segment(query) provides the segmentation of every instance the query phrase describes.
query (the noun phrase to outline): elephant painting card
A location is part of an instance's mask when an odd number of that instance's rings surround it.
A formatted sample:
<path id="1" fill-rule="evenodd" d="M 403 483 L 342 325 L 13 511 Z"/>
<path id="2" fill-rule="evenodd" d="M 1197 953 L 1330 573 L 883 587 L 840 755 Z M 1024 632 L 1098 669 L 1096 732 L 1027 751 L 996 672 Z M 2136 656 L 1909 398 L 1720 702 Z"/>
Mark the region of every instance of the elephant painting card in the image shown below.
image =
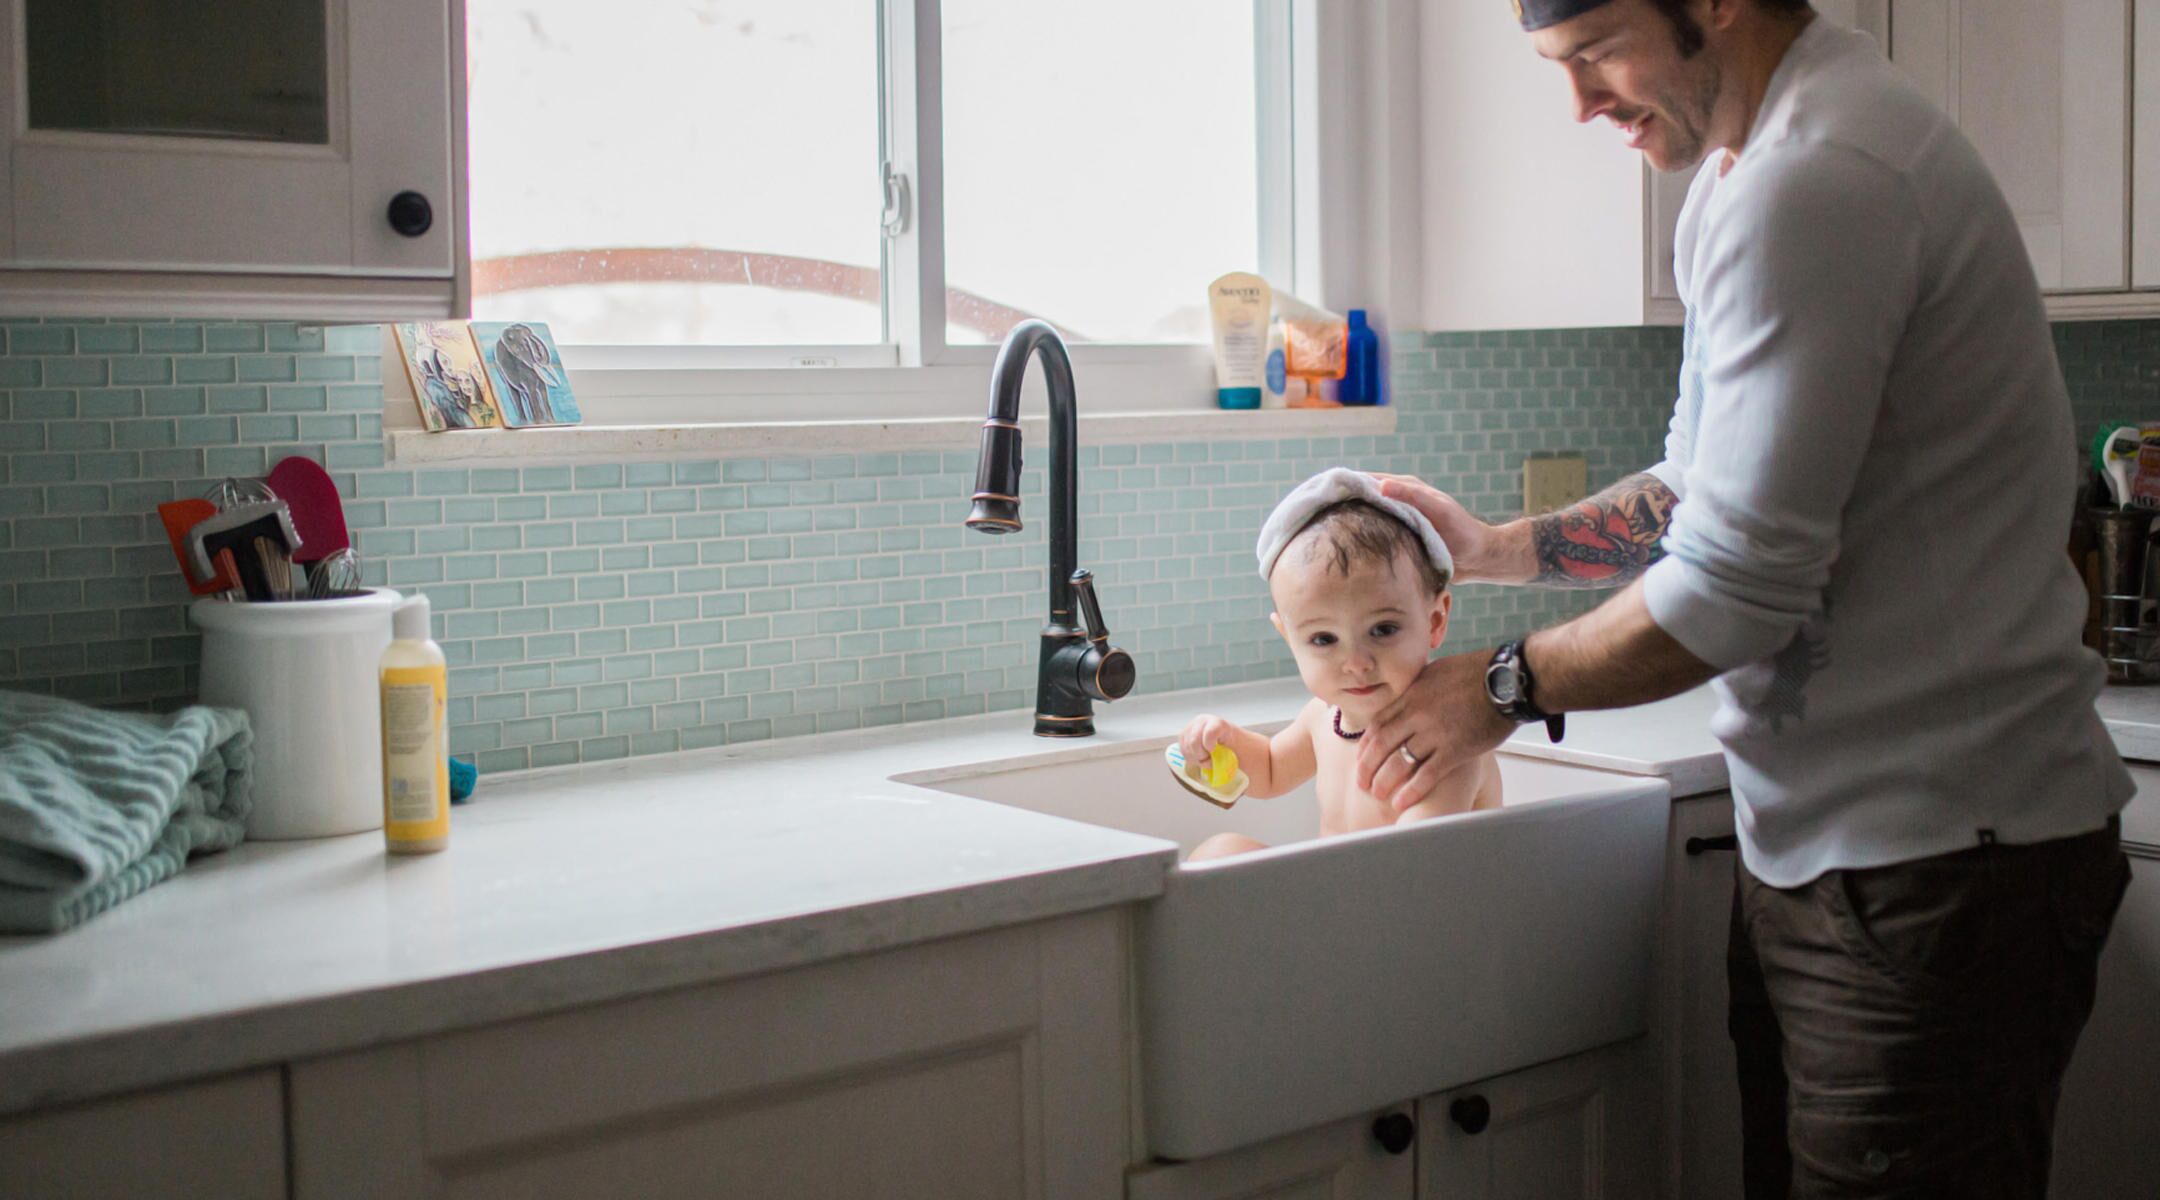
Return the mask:
<path id="1" fill-rule="evenodd" d="M 473 322 L 469 324 L 504 424 L 512 428 L 577 424 L 580 416 L 560 355 L 546 325 L 540 322 Z"/>
<path id="2" fill-rule="evenodd" d="M 428 430 L 492 428 L 502 425 L 474 339 L 462 321 L 397 323 L 393 330 L 423 422 Z"/>

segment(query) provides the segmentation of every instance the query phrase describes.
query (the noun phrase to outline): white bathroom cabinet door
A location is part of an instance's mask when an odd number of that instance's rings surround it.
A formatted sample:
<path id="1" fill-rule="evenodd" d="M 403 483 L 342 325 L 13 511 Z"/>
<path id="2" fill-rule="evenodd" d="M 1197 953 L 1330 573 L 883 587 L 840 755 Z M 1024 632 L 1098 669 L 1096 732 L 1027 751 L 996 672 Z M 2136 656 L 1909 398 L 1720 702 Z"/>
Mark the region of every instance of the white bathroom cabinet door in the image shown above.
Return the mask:
<path id="1" fill-rule="evenodd" d="M 0 312 L 84 315 L 349 318 L 453 315 L 463 301 L 463 5 L 442 0 L 315 0 L 315 4 L 230 6 L 215 24 L 199 9 L 144 0 L 87 0 L 67 5 L 0 2 Z M 222 37 L 217 30 L 252 26 L 257 35 Z"/>
<path id="2" fill-rule="evenodd" d="M 2086 1200 L 2148 1200 L 2156 1191 L 2152 1152 L 2160 1140 L 2160 968 L 2160 765 L 2132 764 L 2139 792 L 2123 815 L 2123 837 L 2134 875 L 2101 960 L 2095 1008 L 2065 1079 L 2057 1116 L 2052 1195 Z"/>
<path id="3" fill-rule="evenodd" d="M 1203 1160 L 1147 1166 L 1134 1171 L 1128 1179 L 1127 1200 L 1233 1200 L 1264 1196 L 1271 1200 L 1413 1200 L 1416 1186 L 1413 1113 L 1408 1106 L 1291 1135 Z M 1394 1138 L 1413 1138 L 1411 1142 L 1382 1143 L 1383 1132 Z"/>
<path id="4" fill-rule="evenodd" d="M 1656 1107 L 1651 1097 L 1655 1087 L 1646 1038 L 1632 1041 L 1420 1099 L 1417 1104 L 1418 1196 L 1427 1200 L 1648 1200 L 1661 1194 L 1656 1163 Z"/>
<path id="5" fill-rule="evenodd" d="M 13 1200 L 60 1200 L 78 1197 L 156 1196 L 186 1200 L 283 1200 L 287 1195 L 283 1090 L 280 1072 L 275 1068 L 0 1119 L 0 1196 Z"/>
<path id="6" fill-rule="evenodd" d="M 2109 292 L 2128 288 L 2128 141 L 2131 0 L 1895 0 L 1891 57 L 1976 145 L 2009 200 L 2043 290 Z"/>
<path id="7" fill-rule="evenodd" d="M 2132 123 L 2134 176 L 2132 185 L 2133 229 L 2132 235 L 2133 287 L 2143 290 L 2160 290 L 2160 0 L 2137 0 L 2134 18 L 2133 90 L 2134 94 Z"/>
<path id="8" fill-rule="evenodd" d="M 1124 913 L 1106 911 L 515 1022 L 294 1065 L 290 1092 L 295 1200 L 424 1195 L 446 1200 L 712 1196 L 1092 1200 L 1120 1194 L 1130 1147 L 1125 1009 L 1128 951 Z"/>
<path id="9" fill-rule="evenodd" d="M 1665 1141 L 1665 1192 L 1678 1200 L 1725 1200 L 1738 1194 L 1741 1184 L 1741 1135 L 1735 1057 L 1727 1031 L 1728 988 L 1725 964 L 1729 921 L 1735 886 L 1736 851 L 1728 846 L 1735 824 L 1730 792 L 1677 801 L 1669 826 L 1655 1024 Z"/>

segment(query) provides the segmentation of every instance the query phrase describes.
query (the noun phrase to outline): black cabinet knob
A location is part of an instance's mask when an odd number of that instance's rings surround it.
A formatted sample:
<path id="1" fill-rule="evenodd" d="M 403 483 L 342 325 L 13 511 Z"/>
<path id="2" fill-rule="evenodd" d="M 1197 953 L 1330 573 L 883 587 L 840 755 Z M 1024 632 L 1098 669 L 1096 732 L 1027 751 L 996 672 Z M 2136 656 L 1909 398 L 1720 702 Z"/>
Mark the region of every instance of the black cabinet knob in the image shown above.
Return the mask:
<path id="1" fill-rule="evenodd" d="M 1405 1152 L 1415 1140 L 1415 1123 L 1407 1113 L 1391 1112 L 1374 1119 L 1372 1127 L 1373 1136 L 1385 1151 L 1392 1155 L 1399 1155 Z"/>
<path id="2" fill-rule="evenodd" d="M 1482 1133 L 1489 1125 L 1491 1117 L 1491 1107 L 1487 1098 L 1480 1094 L 1458 1098 L 1450 1103 L 1449 1114 L 1451 1121 L 1466 1134 L 1475 1135 Z"/>
<path id="3" fill-rule="evenodd" d="M 427 233 L 432 226 L 433 217 L 431 204 L 423 194 L 413 191 L 403 191 L 394 196 L 388 206 L 387 215 L 389 224 L 396 233 L 406 237 L 417 238 Z"/>
<path id="4" fill-rule="evenodd" d="M 1720 851 L 1735 851 L 1738 847 L 1737 835 L 1723 835 L 1721 836 L 1692 836 L 1686 839 L 1683 847 L 1686 854 L 1692 857 L 1699 856 L 1705 853 Z"/>

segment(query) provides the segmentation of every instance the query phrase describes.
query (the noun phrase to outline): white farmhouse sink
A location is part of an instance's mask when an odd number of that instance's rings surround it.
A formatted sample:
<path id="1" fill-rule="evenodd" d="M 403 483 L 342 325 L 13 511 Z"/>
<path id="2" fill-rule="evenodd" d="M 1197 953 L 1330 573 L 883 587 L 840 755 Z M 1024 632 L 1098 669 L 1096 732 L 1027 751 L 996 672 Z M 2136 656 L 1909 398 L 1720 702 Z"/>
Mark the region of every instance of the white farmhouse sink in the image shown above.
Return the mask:
<path id="1" fill-rule="evenodd" d="M 1247 798 L 1226 814 L 1184 792 L 1166 775 L 1160 739 L 1107 756 L 1082 750 L 1058 761 L 925 772 L 898 780 L 1175 842 L 1187 851 L 1211 834 L 1232 829 L 1271 844 L 1271 850 L 1174 869 L 1163 896 L 1140 910 L 1135 945 L 1143 1102 L 1150 1154 L 1169 1159 L 1197 1158 L 1638 1035 L 1646 1030 L 1649 978 L 1669 799 L 1665 783 L 1502 755 L 1505 808 L 1320 840 L 1312 788 L 1270 801 Z"/>

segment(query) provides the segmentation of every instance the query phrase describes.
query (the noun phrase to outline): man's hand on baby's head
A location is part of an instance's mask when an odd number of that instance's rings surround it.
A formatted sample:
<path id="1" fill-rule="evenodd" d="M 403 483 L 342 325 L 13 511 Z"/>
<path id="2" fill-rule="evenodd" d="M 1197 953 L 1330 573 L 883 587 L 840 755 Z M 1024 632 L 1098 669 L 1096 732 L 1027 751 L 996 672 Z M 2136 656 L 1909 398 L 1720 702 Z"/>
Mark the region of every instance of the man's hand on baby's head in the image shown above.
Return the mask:
<path id="1" fill-rule="evenodd" d="M 1492 526 L 1472 514 L 1453 497 L 1412 476 L 1374 473 L 1385 498 L 1409 504 L 1425 516 L 1448 547 L 1454 560 L 1456 580 L 1472 580 L 1486 577 L 1495 569 L 1488 560 Z"/>

